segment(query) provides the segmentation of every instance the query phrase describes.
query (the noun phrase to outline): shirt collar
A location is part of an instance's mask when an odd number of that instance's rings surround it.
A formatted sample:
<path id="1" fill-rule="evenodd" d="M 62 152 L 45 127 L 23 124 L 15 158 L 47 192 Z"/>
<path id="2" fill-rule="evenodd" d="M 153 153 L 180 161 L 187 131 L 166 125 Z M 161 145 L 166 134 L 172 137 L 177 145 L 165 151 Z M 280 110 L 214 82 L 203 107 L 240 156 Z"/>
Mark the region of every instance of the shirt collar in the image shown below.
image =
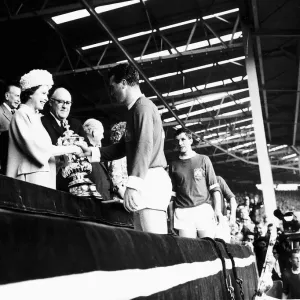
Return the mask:
<path id="1" fill-rule="evenodd" d="M 56 117 L 51 111 L 50 113 L 53 117 L 59 126 L 61 126 L 61 121 L 58 119 Z"/>
<path id="2" fill-rule="evenodd" d="M 145 96 L 144 94 L 141 94 L 137 99 L 131 102 L 127 108 L 129 111 L 131 109 L 136 102 L 136 101 L 142 97 L 146 97 Z"/>
<path id="3" fill-rule="evenodd" d="M 183 160 L 192 158 L 192 157 L 196 156 L 197 153 L 194 151 L 193 151 L 189 154 L 191 155 L 185 156 L 179 156 L 179 159 Z"/>
<path id="4" fill-rule="evenodd" d="M 4 106 L 11 112 L 12 112 L 12 110 L 9 106 L 9 105 L 6 104 L 8 103 L 3 102 Z"/>

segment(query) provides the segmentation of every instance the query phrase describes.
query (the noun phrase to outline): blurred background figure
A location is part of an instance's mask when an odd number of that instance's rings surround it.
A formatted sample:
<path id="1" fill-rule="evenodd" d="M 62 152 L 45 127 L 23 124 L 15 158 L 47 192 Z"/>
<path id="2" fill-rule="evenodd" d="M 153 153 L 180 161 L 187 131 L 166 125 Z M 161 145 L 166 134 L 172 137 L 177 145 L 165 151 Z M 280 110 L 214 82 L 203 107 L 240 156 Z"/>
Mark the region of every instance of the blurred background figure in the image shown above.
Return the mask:
<path id="1" fill-rule="evenodd" d="M 224 179 L 220 176 L 216 176 L 218 184 L 219 184 L 221 190 L 222 200 L 222 204 L 221 208 L 223 215 L 227 218 L 223 218 L 226 220 L 221 226 L 217 226 L 217 229 L 215 237 L 216 238 L 220 237 L 221 238 L 227 242 L 230 242 L 231 238 L 231 234 L 230 225 L 235 224 L 236 222 L 236 213 L 237 205 L 236 201 L 235 196 L 232 192 Z"/>
<path id="2" fill-rule="evenodd" d="M 248 211 L 249 215 L 251 210 L 250 207 L 250 200 L 249 196 L 245 196 L 244 201 L 244 206 Z"/>
<path id="3" fill-rule="evenodd" d="M 242 230 L 241 231 L 244 235 L 249 231 L 254 232 L 254 228 L 255 226 L 251 220 L 248 212 L 247 208 L 243 207 L 240 211 L 240 218 L 239 222 L 240 222 L 242 226 Z"/>
<path id="4" fill-rule="evenodd" d="M 268 245 L 268 241 L 266 237 L 263 236 L 253 240 L 255 241 L 254 242 L 253 244 L 254 248 L 254 252 L 256 256 L 257 267 L 259 275 L 260 276 L 262 271 L 266 256 Z"/>
<path id="5" fill-rule="evenodd" d="M 11 120 L 13 115 L 18 108 L 21 102 L 20 97 L 21 92 L 21 88 L 16 84 L 10 84 L 6 87 L 6 91 L 4 97 L 4 101 L 0 106 L 0 135 L 2 131 L 8 131 Z"/>
<path id="6" fill-rule="evenodd" d="M 15 84 L 10 84 L 6 86 L 3 103 L 0 106 L 0 174 L 6 175 L 6 170 L 8 150 L 8 139 L 9 141 L 8 132 L 9 126 L 13 115 L 18 108 L 20 104 L 20 99 L 21 89 L 17 83 L 13 83 Z"/>
<path id="7" fill-rule="evenodd" d="M 250 247 L 253 252 L 254 249 L 254 244 L 253 246 L 254 240 L 254 233 L 250 231 L 248 231 L 245 235 L 244 245 L 245 245 Z"/>
<path id="8" fill-rule="evenodd" d="M 272 272 L 272 279 L 273 281 L 277 280 L 281 280 L 282 274 L 282 270 L 279 258 L 279 251 L 278 246 L 274 245 L 272 252 L 274 257 L 275 263 L 274 261 L 274 266 Z"/>
<path id="9" fill-rule="evenodd" d="M 230 225 L 230 229 L 231 229 L 230 233 L 231 237 L 230 243 L 235 244 L 242 244 L 244 237 L 241 231 L 242 227 L 237 222 L 235 223 Z"/>
<path id="10" fill-rule="evenodd" d="M 229 206 L 230 210 L 229 221 L 230 224 L 234 224 L 236 221 L 236 217 L 237 203 L 235 197 L 235 196 L 231 190 L 230 189 L 225 180 L 220 176 L 216 176 L 222 193 L 223 199 L 224 200 L 222 204 L 223 206 L 222 211 L 225 216 L 227 215 L 227 211 L 226 207 Z M 226 203 L 225 201 L 226 199 Z"/>
<path id="11" fill-rule="evenodd" d="M 293 249 L 290 253 L 290 258 L 289 260 L 291 264 L 291 268 L 289 268 L 283 271 L 282 277 L 283 281 L 283 295 L 282 299 L 300 299 L 300 250 L 299 248 L 297 249 Z"/>
<path id="12" fill-rule="evenodd" d="M 254 228 L 255 238 L 257 239 L 261 237 L 264 237 L 266 234 L 266 229 L 263 223 L 260 223 L 256 224 Z"/>
<path id="13" fill-rule="evenodd" d="M 264 205 L 262 200 L 258 194 L 255 194 L 253 200 L 253 201 L 250 205 L 250 211 L 249 215 L 252 221 L 252 222 L 257 223 L 263 221 L 263 217 L 265 216 L 265 212 Z"/>

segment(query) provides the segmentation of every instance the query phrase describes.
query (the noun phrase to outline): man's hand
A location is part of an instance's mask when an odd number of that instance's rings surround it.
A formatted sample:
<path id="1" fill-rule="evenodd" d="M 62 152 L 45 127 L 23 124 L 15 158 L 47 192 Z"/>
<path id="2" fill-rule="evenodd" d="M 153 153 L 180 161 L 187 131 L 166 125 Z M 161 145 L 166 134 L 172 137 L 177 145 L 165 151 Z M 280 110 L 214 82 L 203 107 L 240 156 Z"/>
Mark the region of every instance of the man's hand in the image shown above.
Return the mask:
<path id="1" fill-rule="evenodd" d="M 80 147 L 77 145 L 72 146 L 74 147 L 74 151 L 71 153 L 78 155 L 82 153 L 83 152 L 81 148 L 82 147 Z"/>
<path id="2" fill-rule="evenodd" d="M 86 142 L 75 142 L 74 144 L 78 146 L 82 149 L 82 153 L 76 154 L 80 157 L 84 157 L 93 155 L 92 154 L 92 151 L 88 146 Z"/>
<path id="3" fill-rule="evenodd" d="M 124 202 L 123 204 L 125 209 L 129 212 L 134 212 L 138 210 L 138 205 L 140 204 L 141 200 L 141 196 L 140 192 L 134 189 L 127 187 L 124 196 Z"/>
<path id="4" fill-rule="evenodd" d="M 216 220 L 218 225 L 224 223 L 225 221 L 224 217 L 222 213 L 218 211 L 215 211 Z"/>

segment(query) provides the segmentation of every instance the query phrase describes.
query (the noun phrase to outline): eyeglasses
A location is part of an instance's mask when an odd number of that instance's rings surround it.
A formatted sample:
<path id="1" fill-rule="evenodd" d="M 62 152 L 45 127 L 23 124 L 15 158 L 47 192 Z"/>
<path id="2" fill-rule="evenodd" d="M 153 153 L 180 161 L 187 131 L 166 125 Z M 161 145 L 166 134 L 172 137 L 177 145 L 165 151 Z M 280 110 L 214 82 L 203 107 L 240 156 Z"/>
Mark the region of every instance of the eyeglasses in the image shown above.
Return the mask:
<path id="1" fill-rule="evenodd" d="M 69 105 L 67 106 L 72 105 L 73 102 L 71 101 L 67 101 L 56 99 L 52 97 L 50 98 L 52 101 L 56 101 L 58 104 L 63 105 Z"/>

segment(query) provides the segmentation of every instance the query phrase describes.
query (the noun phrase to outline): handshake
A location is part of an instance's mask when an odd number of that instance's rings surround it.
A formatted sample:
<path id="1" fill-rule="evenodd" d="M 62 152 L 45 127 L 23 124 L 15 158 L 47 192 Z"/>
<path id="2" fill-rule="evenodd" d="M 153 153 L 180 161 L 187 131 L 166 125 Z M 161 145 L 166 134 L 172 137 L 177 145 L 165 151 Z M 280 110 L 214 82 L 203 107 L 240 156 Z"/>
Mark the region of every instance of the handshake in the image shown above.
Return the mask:
<path id="1" fill-rule="evenodd" d="M 87 157 L 91 151 L 85 141 L 64 140 L 61 144 L 64 149 L 67 150 L 63 155 L 56 159 L 56 163 L 57 169 L 62 169 L 62 175 L 66 178 L 71 176 L 79 172 L 85 172 L 88 174 L 92 172 L 92 167 Z"/>
<path id="2" fill-rule="evenodd" d="M 76 145 L 78 149 L 75 154 L 80 157 L 85 157 L 92 156 L 92 151 L 90 147 L 88 147 L 87 143 L 83 141 L 78 141 L 74 142 L 74 145 Z"/>
<path id="3" fill-rule="evenodd" d="M 64 133 L 58 140 L 56 145 L 59 146 L 65 146 L 69 147 L 63 149 L 66 150 L 65 154 L 72 154 L 77 156 L 78 157 L 85 157 L 91 155 L 92 151 L 89 148 L 83 137 L 79 136 L 79 135 L 74 133 L 74 131 L 67 129 Z"/>
<path id="4" fill-rule="evenodd" d="M 92 153 L 91 149 L 90 149 L 85 141 L 72 141 L 72 144 L 70 145 L 64 145 L 64 143 L 61 145 L 68 147 L 67 153 L 65 153 L 64 157 L 64 161 L 63 165 L 67 165 L 69 162 L 73 162 L 78 160 L 83 159 L 87 157 L 93 155 L 90 153 Z"/>

